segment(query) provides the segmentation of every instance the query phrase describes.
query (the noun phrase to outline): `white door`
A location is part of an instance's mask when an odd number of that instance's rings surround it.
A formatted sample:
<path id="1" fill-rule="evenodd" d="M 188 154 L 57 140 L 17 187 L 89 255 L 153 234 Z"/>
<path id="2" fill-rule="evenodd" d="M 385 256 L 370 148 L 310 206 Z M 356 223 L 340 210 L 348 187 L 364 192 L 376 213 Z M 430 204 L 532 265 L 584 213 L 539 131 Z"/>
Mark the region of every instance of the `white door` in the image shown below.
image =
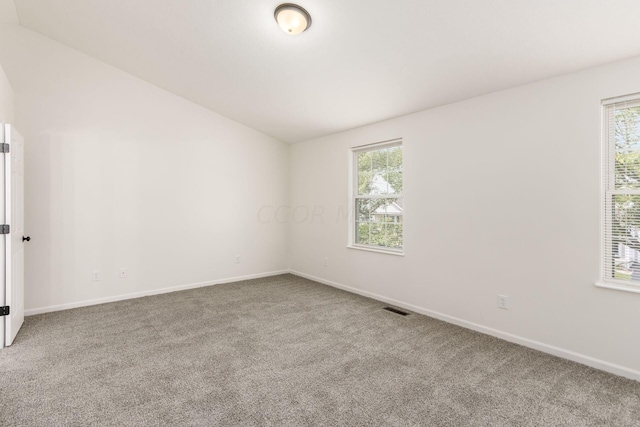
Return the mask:
<path id="1" fill-rule="evenodd" d="M 11 345 L 24 321 L 24 196 L 24 141 L 21 135 L 10 125 L 5 125 L 5 142 L 9 144 L 9 153 L 4 155 L 5 159 L 4 167 L 5 171 L 5 222 L 10 228 L 10 233 L 5 236 L 5 266 L 6 274 L 5 278 L 6 292 L 5 306 L 9 306 L 10 313 L 5 318 L 5 345 Z"/>

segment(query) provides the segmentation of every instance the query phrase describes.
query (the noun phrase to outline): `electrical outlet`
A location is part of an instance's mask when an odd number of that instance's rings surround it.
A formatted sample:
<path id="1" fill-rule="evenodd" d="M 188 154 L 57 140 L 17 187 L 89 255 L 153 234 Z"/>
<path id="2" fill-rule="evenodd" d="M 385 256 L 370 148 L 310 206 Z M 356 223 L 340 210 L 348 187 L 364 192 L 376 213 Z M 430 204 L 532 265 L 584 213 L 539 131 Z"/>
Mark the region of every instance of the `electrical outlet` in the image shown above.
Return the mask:
<path id="1" fill-rule="evenodd" d="M 239 264 L 240 262 L 240 255 L 236 255 L 236 264 Z"/>
<path id="2" fill-rule="evenodd" d="M 92 281 L 95 282 L 100 281 L 101 279 L 101 275 L 100 271 L 93 271 L 92 274 Z"/>
<path id="3" fill-rule="evenodd" d="M 119 271 L 119 277 L 122 278 L 126 278 L 127 276 L 127 272 L 126 268 L 120 268 Z"/>
<path id="4" fill-rule="evenodd" d="M 509 297 L 505 295 L 498 295 L 498 307 L 502 309 L 508 309 L 509 307 Z"/>
<path id="5" fill-rule="evenodd" d="M 329 259 L 325 258 L 323 260 L 323 266 L 326 267 L 328 266 L 328 260 Z"/>

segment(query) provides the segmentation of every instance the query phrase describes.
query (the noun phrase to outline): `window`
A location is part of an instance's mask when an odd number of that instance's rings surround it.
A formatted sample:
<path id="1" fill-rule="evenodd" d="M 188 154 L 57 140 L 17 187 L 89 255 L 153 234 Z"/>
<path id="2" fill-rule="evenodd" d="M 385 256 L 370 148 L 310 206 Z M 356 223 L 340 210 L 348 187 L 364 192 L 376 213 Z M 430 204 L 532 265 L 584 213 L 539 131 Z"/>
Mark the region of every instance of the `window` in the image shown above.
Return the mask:
<path id="1" fill-rule="evenodd" d="M 387 142 L 358 147 L 352 149 L 353 165 L 352 207 L 354 212 L 351 230 L 350 246 L 353 247 L 402 254 L 403 250 L 403 239 L 404 209 L 402 196 L 403 188 L 403 177 L 402 167 L 403 163 L 402 144 L 401 139 Z"/>
<path id="2" fill-rule="evenodd" d="M 635 98 L 620 98 L 604 104 L 604 205 L 604 277 L 604 281 L 610 285 L 620 285 L 623 289 L 640 291 L 640 95 Z"/>

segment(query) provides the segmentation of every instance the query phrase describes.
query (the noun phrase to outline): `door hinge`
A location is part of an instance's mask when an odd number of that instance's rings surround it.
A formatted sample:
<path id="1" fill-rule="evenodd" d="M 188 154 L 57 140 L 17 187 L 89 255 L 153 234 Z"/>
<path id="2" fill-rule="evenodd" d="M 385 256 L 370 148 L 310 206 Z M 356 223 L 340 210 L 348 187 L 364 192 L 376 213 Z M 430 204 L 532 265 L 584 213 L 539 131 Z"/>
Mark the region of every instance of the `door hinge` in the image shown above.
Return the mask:
<path id="1" fill-rule="evenodd" d="M 9 153 L 10 151 L 10 145 L 7 143 L 1 143 L 0 146 L 0 153 Z"/>
<path id="2" fill-rule="evenodd" d="M 0 317 L 3 316 L 8 316 L 10 313 L 10 306 L 1 306 L 0 309 Z"/>
<path id="3" fill-rule="evenodd" d="M 1 226 L 0 224 L 0 234 L 10 234 L 10 225 L 6 224 L 2 224 Z"/>

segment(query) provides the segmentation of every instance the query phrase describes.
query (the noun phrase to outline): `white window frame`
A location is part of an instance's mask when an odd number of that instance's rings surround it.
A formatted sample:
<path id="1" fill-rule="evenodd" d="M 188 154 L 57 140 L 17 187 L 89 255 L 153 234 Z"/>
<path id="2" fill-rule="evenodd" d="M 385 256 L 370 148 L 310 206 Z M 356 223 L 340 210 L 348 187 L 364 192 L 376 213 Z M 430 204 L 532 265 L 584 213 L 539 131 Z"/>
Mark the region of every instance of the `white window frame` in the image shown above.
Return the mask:
<path id="1" fill-rule="evenodd" d="M 640 293 L 640 283 L 626 280 L 615 279 L 613 270 L 611 266 L 613 254 L 612 245 L 612 223 L 613 208 L 610 201 L 613 194 L 640 194 L 640 190 L 615 190 L 615 139 L 612 135 L 614 130 L 610 128 L 611 121 L 609 115 L 612 108 L 617 104 L 628 104 L 629 107 L 640 106 L 640 93 L 630 95 L 602 100 L 602 123 L 602 183 L 601 198 L 602 208 L 601 233 L 601 280 L 594 284 L 598 287 L 636 293 Z"/>
<path id="2" fill-rule="evenodd" d="M 403 171 L 404 169 L 404 147 L 402 138 L 398 138 L 390 140 L 352 147 L 349 152 L 349 202 L 350 210 L 348 232 L 349 234 L 347 248 L 394 255 L 400 256 L 404 256 L 404 240 L 405 234 L 403 225 L 403 247 L 399 249 L 370 245 L 360 244 L 356 243 L 356 200 L 359 198 L 403 198 L 403 211 L 406 204 L 404 182 L 402 193 L 398 194 L 372 195 L 358 195 L 358 168 L 357 163 L 358 153 L 366 151 L 371 151 L 389 147 L 400 146 L 403 150 Z M 403 217 L 403 224 L 406 224 L 406 218 Z"/>

